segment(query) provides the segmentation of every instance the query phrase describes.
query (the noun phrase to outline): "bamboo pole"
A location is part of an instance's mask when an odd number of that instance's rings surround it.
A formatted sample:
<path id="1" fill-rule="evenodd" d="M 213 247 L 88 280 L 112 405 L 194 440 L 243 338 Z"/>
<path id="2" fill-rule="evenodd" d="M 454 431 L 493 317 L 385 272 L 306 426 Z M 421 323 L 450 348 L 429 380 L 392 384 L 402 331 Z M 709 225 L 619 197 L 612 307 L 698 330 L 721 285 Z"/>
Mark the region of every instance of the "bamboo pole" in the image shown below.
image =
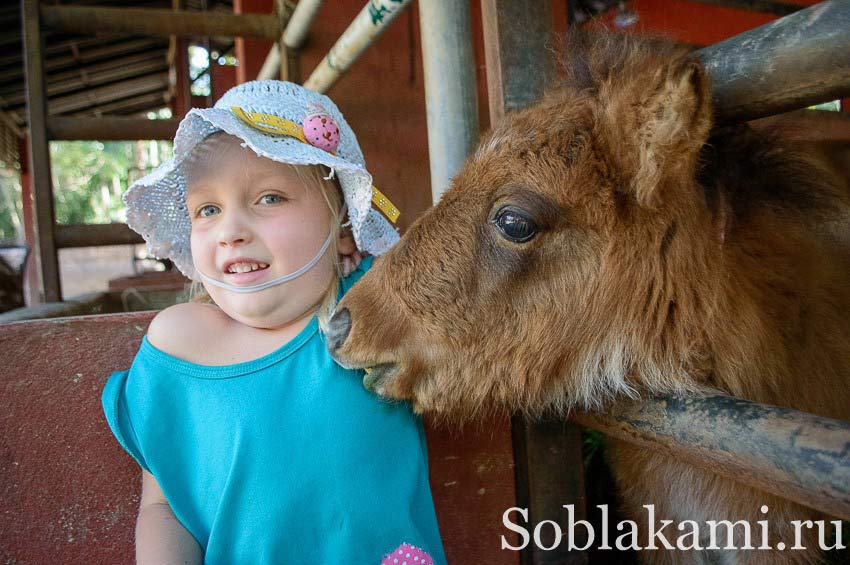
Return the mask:
<path id="1" fill-rule="evenodd" d="M 304 87 L 320 92 L 326 92 L 340 76 L 346 72 L 359 57 L 412 0 L 370 0 L 355 18 L 310 76 L 304 83 Z"/>
<path id="2" fill-rule="evenodd" d="M 303 46 L 312 23 L 317 15 L 325 0 L 299 0 L 285 29 L 283 35 L 283 42 L 286 47 L 293 49 L 299 49 Z"/>

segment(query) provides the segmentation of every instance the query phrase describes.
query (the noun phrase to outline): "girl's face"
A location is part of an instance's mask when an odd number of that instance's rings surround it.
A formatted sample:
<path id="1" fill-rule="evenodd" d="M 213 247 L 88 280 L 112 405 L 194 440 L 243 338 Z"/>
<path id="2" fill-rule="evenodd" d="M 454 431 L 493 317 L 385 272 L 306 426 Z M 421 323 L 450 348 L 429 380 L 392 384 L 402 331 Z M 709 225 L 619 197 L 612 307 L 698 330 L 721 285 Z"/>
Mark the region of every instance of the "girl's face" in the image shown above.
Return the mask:
<path id="1" fill-rule="evenodd" d="M 252 150 L 237 146 L 222 152 L 221 162 L 210 167 L 189 181 L 187 206 L 191 220 L 191 251 L 195 267 L 212 278 L 238 286 L 252 286 L 292 273 L 310 261 L 321 248 L 330 231 L 331 211 L 320 188 L 304 185 L 292 167 L 257 156 Z M 311 270 L 292 280 L 252 293 L 237 293 L 205 283 L 205 288 L 216 304 L 233 319 L 253 327 L 271 329 L 282 328 L 312 315 L 320 304 L 336 272 L 331 246 Z M 262 268 L 248 273 L 238 273 L 256 265 Z M 234 258 L 240 261 L 230 267 Z"/>

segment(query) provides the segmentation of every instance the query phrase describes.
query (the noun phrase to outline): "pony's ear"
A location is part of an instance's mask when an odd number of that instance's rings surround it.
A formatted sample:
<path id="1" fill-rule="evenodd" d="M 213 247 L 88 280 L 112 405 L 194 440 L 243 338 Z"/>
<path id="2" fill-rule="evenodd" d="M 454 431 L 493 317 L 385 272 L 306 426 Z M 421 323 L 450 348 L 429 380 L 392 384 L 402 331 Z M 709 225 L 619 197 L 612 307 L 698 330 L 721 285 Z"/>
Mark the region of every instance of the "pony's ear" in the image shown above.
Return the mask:
<path id="1" fill-rule="evenodd" d="M 610 77 L 600 89 L 601 113 L 598 123 L 612 155 L 626 185 L 620 188 L 632 194 L 640 205 L 651 207 L 660 202 L 665 185 L 675 189 L 679 179 L 692 178 L 700 152 L 708 137 L 712 124 L 709 82 L 700 64 L 691 58 L 681 58 L 668 65 L 650 67 L 646 73 L 633 72 L 621 77 Z"/>

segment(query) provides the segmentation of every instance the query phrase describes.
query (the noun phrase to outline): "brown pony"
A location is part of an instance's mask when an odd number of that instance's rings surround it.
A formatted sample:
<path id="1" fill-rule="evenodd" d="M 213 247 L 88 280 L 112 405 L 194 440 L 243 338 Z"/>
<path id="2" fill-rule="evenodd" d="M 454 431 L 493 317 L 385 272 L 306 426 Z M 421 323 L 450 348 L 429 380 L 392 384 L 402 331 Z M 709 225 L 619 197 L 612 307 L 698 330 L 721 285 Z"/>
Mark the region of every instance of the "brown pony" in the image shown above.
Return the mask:
<path id="1" fill-rule="evenodd" d="M 532 107 L 510 115 L 482 140 L 439 203 L 416 221 L 402 239 L 340 302 L 327 340 L 334 357 L 349 367 L 375 367 L 366 378 L 377 392 L 390 398 L 411 399 L 416 410 L 461 420 L 517 410 L 533 416 L 552 410 L 565 415 L 571 407 L 598 408 L 620 397 L 666 393 L 694 394 L 717 389 L 738 397 L 850 420 L 850 244 L 839 235 L 850 210 L 846 188 L 817 165 L 768 136 L 745 127 L 713 127 L 709 81 L 698 63 L 680 48 L 598 35 L 572 42 L 565 66 L 569 79 Z M 655 504 L 656 520 L 748 520 L 753 527 L 753 547 L 760 544 L 756 521 L 770 520 L 770 543 L 794 543 L 790 520 L 818 519 L 816 512 L 696 468 L 665 455 L 613 441 L 611 463 L 628 511 L 646 533 L 642 504 Z M 803 529 L 806 551 L 681 552 L 643 550 L 641 558 L 654 563 L 694 563 L 704 559 L 743 563 L 810 563 L 818 559 L 814 530 Z"/>

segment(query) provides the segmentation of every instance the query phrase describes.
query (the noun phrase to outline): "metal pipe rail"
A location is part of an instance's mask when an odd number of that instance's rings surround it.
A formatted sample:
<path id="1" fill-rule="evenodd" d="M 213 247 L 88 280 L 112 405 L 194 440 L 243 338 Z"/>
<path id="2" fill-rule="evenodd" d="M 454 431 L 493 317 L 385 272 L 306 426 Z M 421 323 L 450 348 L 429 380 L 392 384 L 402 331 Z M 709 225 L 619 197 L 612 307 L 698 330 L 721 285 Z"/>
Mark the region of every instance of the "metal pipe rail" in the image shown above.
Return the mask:
<path id="1" fill-rule="evenodd" d="M 619 401 L 606 413 L 575 411 L 569 418 L 584 426 L 598 430 L 612 437 L 668 454 L 691 464 L 753 487 L 844 519 L 850 519 L 850 423 L 781 407 L 756 403 L 725 395 L 702 397 L 664 397 L 638 401 Z"/>
<path id="2" fill-rule="evenodd" d="M 695 52 L 712 79 L 715 114 L 719 122 L 745 121 L 781 113 L 850 95 L 850 3 L 846 0 L 831 0 L 810 7 Z"/>
<path id="3" fill-rule="evenodd" d="M 479 129 L 478 118 L 477 93 L 469 7 L 468 3 L 451 0 L 430 0 L 419 4 L 419 10 L 426 104 L 432 197 L 434 204 L 438 201 L 476 143 Z"/>
<path id="4" fill-rule="evenodd" d="M 93 35 L 101 33 L 122 33 L 142 35 L 168 36 L 175 35 L 183 37 L 200 36 L 250 37 L 276 40 L 279 35 L 279 22 L 276 16 L 253 14 L 230 14 L 138 8 L 125 8 L 40 5 L 41 21 L 44 27 L 56 31 Z"/>

